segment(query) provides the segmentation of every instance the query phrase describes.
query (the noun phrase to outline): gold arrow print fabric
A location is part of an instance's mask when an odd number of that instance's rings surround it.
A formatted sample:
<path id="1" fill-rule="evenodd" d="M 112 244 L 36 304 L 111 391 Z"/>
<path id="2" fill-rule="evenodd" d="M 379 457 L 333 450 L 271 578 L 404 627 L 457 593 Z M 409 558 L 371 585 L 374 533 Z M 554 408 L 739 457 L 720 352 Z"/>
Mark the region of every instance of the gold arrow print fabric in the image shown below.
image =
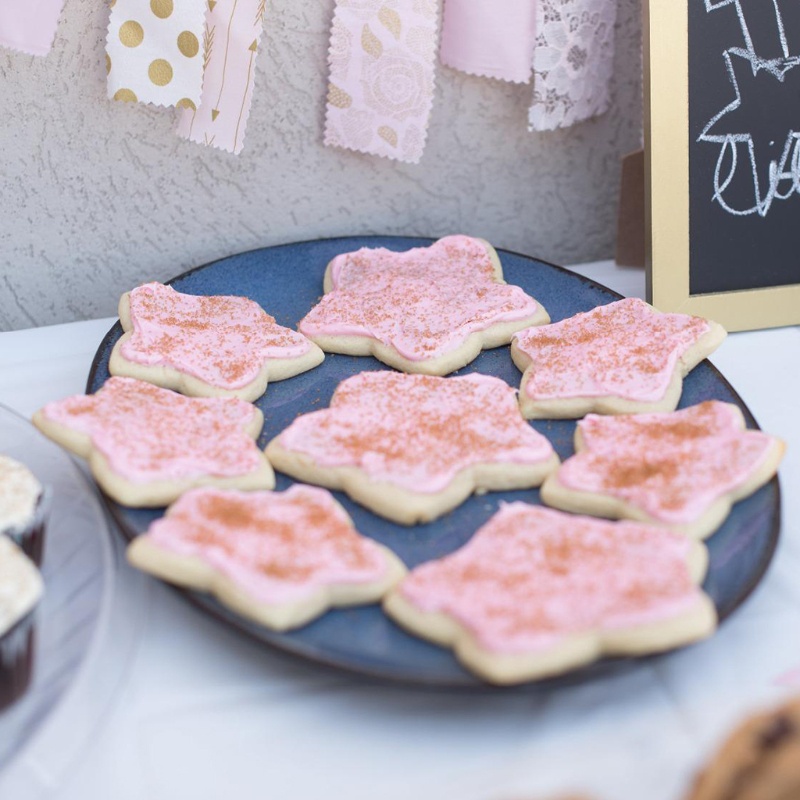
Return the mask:
<path id="1" fill-rule="evenodd" d="M 203 78 L 203 60 L 201 48 L 205 8 L 205 0 L 116 0 L 111 9 L 106 52 L 109 97 L 117 101 L 150 103 L 162 106 L 194 107 L 199 103 Z"/>
<path id="2" fill-rule="evenodd" d="M 433 99 L 438 28 L 438 0 L 338 0 L 334 16 L 329 55 L 329 80 L 325 144 L 412 163 L 420 161 L 424 147 Z"/>
<path id="3" fill-rule="evenodd" d="M 202 58 L 205 71 L 201 100 L 196 108 L 188 107 L 181 110 L 177 130 L 178 135 L 189 140 L 238 154 L 242 150 L 247 120 L 249 115 L 254 83 L 255 61 L 262 31 L 266 0 L 208 0 L 202 43 Z"/>

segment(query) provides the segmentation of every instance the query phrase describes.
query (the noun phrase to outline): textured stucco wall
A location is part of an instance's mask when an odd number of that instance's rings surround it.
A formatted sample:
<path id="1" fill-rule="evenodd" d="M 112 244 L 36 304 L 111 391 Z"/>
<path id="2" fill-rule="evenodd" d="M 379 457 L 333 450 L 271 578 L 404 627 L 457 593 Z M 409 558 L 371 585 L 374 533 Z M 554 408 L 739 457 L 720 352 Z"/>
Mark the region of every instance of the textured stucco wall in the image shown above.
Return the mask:
<path id="1" fill-rule="evenodd" d="M 427 153 L 418 167 L 326 148 L 320 144 L 326 82 L 325 60 L 333 0 L 270 0 L 244 153 L 237 157 L 177 139 L 171 111 L 106 100 L 104 46 L 108 9 L 96 0 L 67 0 L 52 53 L 42 60 L 0 49 L 0 329 L 12 329 L 114 314 L 119 294 L 143 280 L 168 278 L 194 265 L 253 247 L 302 239 L 354 233 L 394 233 L 430 235 L 465 232 L 486 237 L 497 245 L 566 264 L 612 255 L 620 155 L 638 146 L 641 123 L 640 17 L 638 0 L 620 0 L 613 109 L 603 117 L 560 132 L 529 135 L 525 126 L 531 87 L 507 85 L 440 69 Z"/>

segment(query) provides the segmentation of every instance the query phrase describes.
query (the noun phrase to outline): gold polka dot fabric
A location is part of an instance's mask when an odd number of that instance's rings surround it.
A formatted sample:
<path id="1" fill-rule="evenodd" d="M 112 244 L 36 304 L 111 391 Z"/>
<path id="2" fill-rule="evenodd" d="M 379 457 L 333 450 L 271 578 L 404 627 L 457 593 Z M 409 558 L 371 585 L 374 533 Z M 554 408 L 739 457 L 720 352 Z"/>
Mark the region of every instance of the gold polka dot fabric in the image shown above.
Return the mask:
<path id="1" fill-rule="evenodd" d="M 203 57 L 201 52 L 206 6 L 205 0 L 116 0 L 111 9 L 106 49 L 107 53 L 108 93 L 110 98 L 123 102 L 140 102 L 185 108 L 195 107 L 200 101 L 203 77 Z"/>

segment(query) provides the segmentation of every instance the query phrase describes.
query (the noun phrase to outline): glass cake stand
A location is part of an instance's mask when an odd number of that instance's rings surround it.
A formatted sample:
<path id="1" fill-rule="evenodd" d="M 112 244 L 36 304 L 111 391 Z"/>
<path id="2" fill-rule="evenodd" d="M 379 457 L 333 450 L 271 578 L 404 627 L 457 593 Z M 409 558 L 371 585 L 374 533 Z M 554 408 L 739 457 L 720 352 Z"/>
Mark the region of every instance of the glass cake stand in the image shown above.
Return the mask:
<path id="1" fill-rule="evenodd" d="M 91 483 L 68 454 L 46 438 L 24 418 L 0 404 L 0 452 L 26 464 L 53 495 L 41 568 L 46 590 L 36 612 L 33 670 L 30 686 L 21 699 L 0 714 L 0 798 L 18 800 L 45 797 L 64 782 L 70 768 L 101 725 L 124 676 L 140 627 L 140 580 L 132 580 L 133 591 L 116 592 L 123 550 L 110 535 L 106 514 Z M 113 647 L 106 646 L 113 634 Z"/>

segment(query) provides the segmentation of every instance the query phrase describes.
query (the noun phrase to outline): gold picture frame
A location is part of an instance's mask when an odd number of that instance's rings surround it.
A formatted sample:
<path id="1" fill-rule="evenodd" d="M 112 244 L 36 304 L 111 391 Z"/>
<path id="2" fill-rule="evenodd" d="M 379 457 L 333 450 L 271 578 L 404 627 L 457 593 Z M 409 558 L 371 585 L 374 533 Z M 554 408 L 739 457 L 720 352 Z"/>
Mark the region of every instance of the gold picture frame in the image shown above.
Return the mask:
<path id="1" fill-rule="evenodd" d="M 644 88 L 645 156 L 646 269 L 648 301 L 663 311 L 688 313 L 717 321 L 730 331 L 783 326 L 800 323 L 800 284 L 692 295 L 690 291 L 689 96 L 689 3 L 702 3 L 704 0 L 644 0 L 643 27 L 645 84 Z"/>

